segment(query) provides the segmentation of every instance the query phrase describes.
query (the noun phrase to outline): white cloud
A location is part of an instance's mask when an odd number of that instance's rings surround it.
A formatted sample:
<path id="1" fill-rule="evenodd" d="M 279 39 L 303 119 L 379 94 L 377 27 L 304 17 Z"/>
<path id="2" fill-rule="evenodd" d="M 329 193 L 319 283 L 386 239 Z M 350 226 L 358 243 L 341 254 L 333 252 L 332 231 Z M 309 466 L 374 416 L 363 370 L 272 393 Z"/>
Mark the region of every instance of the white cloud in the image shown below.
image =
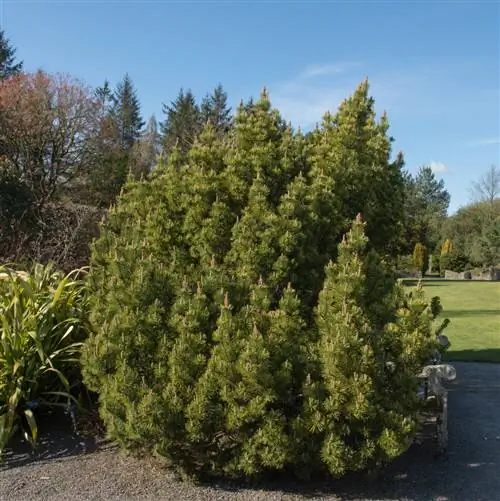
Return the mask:
<path id="1" fill-rule="evenodd" d="M 300 73 L 287 81 L 274 83 L 269 88 L 273 103 L 281 112 L 285 119 L 306 129 L 313 127 L 319 122 L 327 111 L 335 111 L 342 100 L 351 95 L 354 88 L 354 82 L 359 79 L 348 70 L 356 66 L 356 62 L 346 62 L 342 63 L 332 63 L 308 66 Z"/>
<path id="2" fill-rule="evenodd" d="M 429 166 L 434 173 L 444 173 L 449 171 L 449 168 L 444 164 L 440 162 L 437 162 L 434 161 L 430 162 Z"/>
<path id="3" fill-rule="evenodd" d="M 296 75 L 286 81 L 270 83 L 269 89 L 273 104 L 281 111 L 284 118 L 305 129 L 315 126 L 327 111 L 335 112 L 341 102 L 352 94 L 358 84 L 368 77 L 370 85 L 370 94 L 376 97 L 376 108 L 377 112 L 387 111 L 390 117 L 428 117 L 442 114 L 443 110 L 438 103 L 428 97 L 435 82 L 435 78 L 424 72 L 420 67 L 408 68 L 404 71 L 399 70 L 370 72 L 370 62 L 362 64 L 356 61 L 309 65 Z"/>
<path id="4" fill-rule="evenodd" d="M 500 144 L 500 137 L 493 137 L 489 138 L 485 138 L 471 141 L 468 143 L 470 146 L 481 146 L 492 145 L 496 145 Z"/>
<path id="5" fill-rule="evenodd" d="M 308 87 L 304 86 L 293 89 L 287 88 L 278 89 L 271 92 L 273 102 L 281 112 L 285 119 L 291 121 L 293 125 L 298 125 L 306 129 L 315 126 L 316 123 L 320 122 L 323 116 L 328 110 L 335 111 L 342 100 L 350 94 L 351 90 L 348 88 L 334 87 L 326 88 Z"/>
<path id="6" fill-rule="evenodd" d="M 345 72 L 348 65 L 350 64 L 324 64 L 320 65 L 312 65 L 306 68 L 300 75 L 301 78 L 306 79 L 337 74 Z"/>

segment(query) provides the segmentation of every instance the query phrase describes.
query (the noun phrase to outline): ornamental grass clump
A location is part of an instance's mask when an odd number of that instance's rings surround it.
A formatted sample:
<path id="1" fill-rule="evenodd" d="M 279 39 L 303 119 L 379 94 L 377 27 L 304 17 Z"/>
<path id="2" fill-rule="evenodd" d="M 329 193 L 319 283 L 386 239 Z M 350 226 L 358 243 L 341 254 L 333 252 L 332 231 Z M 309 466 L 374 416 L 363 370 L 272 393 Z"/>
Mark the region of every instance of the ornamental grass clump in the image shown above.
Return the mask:
<path id="1" fill-rule="evenodd" d="M 28 441 L 35 447 L 39 434 L 35 410 L 47 406 L 66 406 L 72 398 L 70 392 L 72 384 L 80 379 L 79 358 L 82 343 L 88 333 L 89 327 L 87 319 L 87 299 L 82 269 L 66 275 L 55 270 L 52 265 L 44 266 L 36 264 L 30 272 L 23 272 L 7 266 L 0 266 L 0 457 L 16 430 L 20 428 Z"/>

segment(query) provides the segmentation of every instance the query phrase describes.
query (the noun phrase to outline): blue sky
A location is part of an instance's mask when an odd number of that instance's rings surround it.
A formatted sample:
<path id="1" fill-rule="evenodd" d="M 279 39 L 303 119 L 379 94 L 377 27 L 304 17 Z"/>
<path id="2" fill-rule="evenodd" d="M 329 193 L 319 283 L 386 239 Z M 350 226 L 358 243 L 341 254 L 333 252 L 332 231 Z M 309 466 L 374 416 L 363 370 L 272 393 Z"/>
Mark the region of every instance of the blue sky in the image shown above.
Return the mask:
<path id="1" fill-rule="evenodd" d="M 267 86 L 273 102 L 286 118 L 305 129 L 312 128 L 326 110 L 335 110 L 341 100 L 350 94 L 361 80 L 368 76 L 378 112 L 387 110 L 395 142 L 394 149 L 404 151 L 408 169 L 414 172 L 422 164 L 432 164 L 438 176 L 443 178 L 452 196 L 451 211 L 469 201 L 468 186 L 492 164 L 500 165 L 500 3 L 477 0 L 468 2 L 426 1 L 257 1 L 148 1 L 0 0 L 0 23 L 29 70 L 69 73 L 91 85 L 100 85 L 107 77 L 113 86 L 128 71 L 138 89 L 145 118 L 154 113 L 161 120 L 161 103 L 172 101 L 181 86 L 192 89 L 199 98 L 221 81 L 233 106 Z"/>

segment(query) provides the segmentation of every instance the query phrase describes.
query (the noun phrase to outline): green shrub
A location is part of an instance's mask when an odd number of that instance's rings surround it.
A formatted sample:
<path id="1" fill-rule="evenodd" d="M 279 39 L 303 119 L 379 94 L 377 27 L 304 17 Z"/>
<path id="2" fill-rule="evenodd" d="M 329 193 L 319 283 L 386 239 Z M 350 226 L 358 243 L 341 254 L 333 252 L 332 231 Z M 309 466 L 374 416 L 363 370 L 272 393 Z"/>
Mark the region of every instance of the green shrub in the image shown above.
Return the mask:
<path id="1" fill-rule="evenodd" d="M 326 115 L 324 124 L 307 139 L 285 126 L 265 95 L 251 107 L 240 107 L 230 139 L 222 142 L 208 125 L 182 165 L 175 149 L 166 166 L 160 166 L 150 181 L 128 184 L 118 202 L 110 212 L 93 249 L 90 281 L 93 333 L 85 344 L 82 358 L 85 383 L 99 393 L 100 411 L 110 437 L 129 449 L 160 454 L 185 471 L 233 476 L 287 469 L 304 472 L 322 469 L 335 475 L 389 460 L 407 447 L 415 426 L 416 387 L 415 374 L 430 354 L 433 342 L 427 303 L 406 298 L 375 250 L 385 254 L 397 240 L 393 232 L 400 194 L 397 190 L 400 167 L 389 162 L 390 146 L 386 121 L 377 124 L 364 86 L 334 116 Z M 356 221 L 345 242 L 338 247 L 358 211 L 365 210 L 367 222 Z"/>
<path id="2" fill-rule="evenodd" d="M 80 271 L 65 276 L 50 266 L 36 265 L 30 273 L 15 270 L 5 266 L 0 267 L 0 418 L 0 458 L 5 447 L 22 420 L 26 420 L 29 428 L 24 430 L 25 438 L 35 445 L 39 433 L 33 409 L 38 407 L 60 405 L 68 402 L 71 382 L 79 372 L 78 359 L 81 345 L 88 331 L 88 324 L 85 318 L 87 300 L 84 293 L 84 283 L 76 276 Z"/>
<path id="3" fill-rule="evenodd" d="M 412 255 L 403 255 L 397 257 L 396 266 L 396 274 L 402 278 L 409 277 L 413 277 L 417 278 L 419 273 L 417 269 L 414 264 Z"/>
<path id="4" fill-rule="evenodd" d="M 440 262 L 440 267 L 442 275 L 444 276 L 444 271 L 448 270 L 456 272 L 460 272 L 467 271 L 473 268 L 473 267 L 469 261 L 468 257 L 461 252 L 457 249 L 453 249 L 452 251 L 441 255 Z"/>

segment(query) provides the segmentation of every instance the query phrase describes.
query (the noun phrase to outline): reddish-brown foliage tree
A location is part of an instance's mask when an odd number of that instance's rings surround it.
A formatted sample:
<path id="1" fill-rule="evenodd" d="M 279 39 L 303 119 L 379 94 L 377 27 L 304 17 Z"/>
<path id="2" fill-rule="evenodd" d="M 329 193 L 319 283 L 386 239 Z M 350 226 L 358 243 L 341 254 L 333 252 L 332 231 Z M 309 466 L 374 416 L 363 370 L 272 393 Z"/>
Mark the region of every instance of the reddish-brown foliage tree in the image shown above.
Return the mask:
<path id="1" fill-rule="evenodd" d="M 100 128 L 100 105 L 91 90 L 78 81 L 62 75 L 50 75 L 40 71 L 33 74 L 22 73 L 11 77 L 0 83 L 0 151 L 14 175 L 32 190 L 38 208 L 42 207 L 56 195 L 59 189 L 92 167 L 98 153 L 97 139 Z"/>

